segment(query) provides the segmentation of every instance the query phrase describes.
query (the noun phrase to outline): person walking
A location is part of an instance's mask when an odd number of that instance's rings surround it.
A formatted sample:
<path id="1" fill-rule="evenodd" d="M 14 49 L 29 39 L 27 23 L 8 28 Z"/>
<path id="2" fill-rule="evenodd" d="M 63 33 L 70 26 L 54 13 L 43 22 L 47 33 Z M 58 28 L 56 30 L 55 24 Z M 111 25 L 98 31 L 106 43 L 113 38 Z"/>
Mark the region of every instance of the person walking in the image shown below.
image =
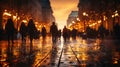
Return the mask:
<path id="1" fill-rule="evenodd" d="M 43 25 L 42 30 L 42 32 L 41 33 L 44 40 L 46 36 L 47 31 L 46 33 L 46 29 Z"/>
<path id="2" fill-rule="evenodd" d="M 72 33 L 72 37 L 75 41 L 76 40 L 77 32 L 77 31 L 74 27 L 71 33 Z"/>
<path id="3" fill-rule="evenodd" d="M 8 19 L 6 24 L 5 27 L 6 35 L 7 33 L 8 44 L 10 44 L 10 39 L 12 42 L 13 45 L 14 43 L 14 35 L 15 31 L 14 22 L 13 23 L 12 19 Z"/>
<path id="4" fill-rule="evenodd" d="M 68 36 L 68 28 L 67 30 L 66 26 L 64 26 L 63 31 L 63 33 L 64 43 L 66 43 Z"/>
<path id="5" fill-rule="evenodd" d="M 34 23 L 33 19 L 30 19 L 28 23 L 28 27 L 27 25 L 28 30 L 28 34 L 30 38 L 30 42 L 31 44 L 33 40 L 36 35 L 35 35 L 37 30 Z"/>
<path id="6" fill-rule="evenodd" d="M 20 33 L 22 37 L 22 42 L 26 42 L 27 30 L 27 25 L 26 27 L 24 22 L 22 22 L 20 28 Z"/>
<path id="7" fill-rule="evenodd" d="M 56 25 L 55 26 L 55 22 L 54 21 L 50 27 L 50 32 L 52 36 L 52 42 L 55 43 L 56 43 L 57 39 L 58 29 Z"/>

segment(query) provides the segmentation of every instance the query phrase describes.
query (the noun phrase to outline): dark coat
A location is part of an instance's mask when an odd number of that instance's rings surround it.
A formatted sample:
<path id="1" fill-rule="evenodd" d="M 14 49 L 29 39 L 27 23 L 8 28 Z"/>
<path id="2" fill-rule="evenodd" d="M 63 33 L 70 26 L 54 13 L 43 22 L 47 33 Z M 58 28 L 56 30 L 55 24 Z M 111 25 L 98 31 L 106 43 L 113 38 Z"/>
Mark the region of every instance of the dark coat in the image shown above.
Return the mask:
<path id="1" fill-rule="evenodd" d="M 15 29 L 14 24 L 12 20 L 13 19 L 8 19 L 6 25 L 5 26 L 5 30 L 8 35 L 13 35 L 15 33 Z"/>
<path id="2" fill-rule="evenodd" d="M 53 36 L 57 36 L 58 32 L 58 29 L 56 25 L 54 23 L 50 28 L 50 32 L 52 35 Z"/>
<path id="3" fill-rule="evenodd" d="M 26 36 L 27 34 L 27 25 L 26 27 L 24 22 L 22 22 L 20 28 L 20 33 L 22 36 Z"/>

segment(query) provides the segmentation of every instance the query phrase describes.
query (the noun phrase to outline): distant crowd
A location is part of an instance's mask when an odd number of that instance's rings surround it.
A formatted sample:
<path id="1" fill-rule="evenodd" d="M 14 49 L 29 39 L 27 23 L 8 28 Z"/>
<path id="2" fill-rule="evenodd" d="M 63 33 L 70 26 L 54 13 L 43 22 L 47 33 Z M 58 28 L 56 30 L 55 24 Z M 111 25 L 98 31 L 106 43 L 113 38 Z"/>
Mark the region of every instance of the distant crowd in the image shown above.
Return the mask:
<path id="1" fill-rule="evenodd" d="M 114 38 L 115 39 L 120 39 L 120 25 L 117 23 L 114 25 L 113 30 L 112 32 L 109 31 L 105 29 L 105 28 L 102 23 L 101 25 L 100 25 L 98 29 L 98 31 L 97 31 L 93 29 L 88 26 L 86 28 L 85 32 L 77 32 L 79 31 L 74 28 L 72 30 L 68 29 L 65 25 L 62 31 L 61 32 L 61 28 L 59 31 L 57 26 L 54 21 L 50 27 L 50 33 L 52 37 L 52 42 L 55 43 L 56 43 L 56 42 L 61 36 L 62 35 L 64 39 L 64 43 L 65 42 L 70 40 L 70 37 L 72 37 L 72 39 L 76 40 L 76 36 L 80 36 L 84 38 L 102 38 L 102 39 L 111 33 L 111 34 Z M 14 21 L 13 23 L 12 19 L 8 19 L 6 24 L 5 26 L 5 30 L 1 29 L 0 30 L 0 40 L 4 39 L 3 36 L 7 36 L 6 37 L 8 41 L 8 43 L 14 43 L 15 34 L 16 35 L 18 36 L 21 35 L 21 38 L 22 42 L 26 42 L 26 37 L 28 36 L 31 43 L 32 43 L 33 39 L 36 39 L 40 37 L 41 34 L 42 36 L 42 38 L 45 39 L 47 34 L 46 29 L 43 25 L 42 27 L 42 31 L 41 32 L 38 30 L 37 29 L 35 26 L 33 19 L 30 19 L 27 26 L 26 26 L 24 22 L 21 23 L 20 29 L 21 30 L 17 31 L 14 26 Z M 3 34 L 5 33 L 6 35 Z"/>

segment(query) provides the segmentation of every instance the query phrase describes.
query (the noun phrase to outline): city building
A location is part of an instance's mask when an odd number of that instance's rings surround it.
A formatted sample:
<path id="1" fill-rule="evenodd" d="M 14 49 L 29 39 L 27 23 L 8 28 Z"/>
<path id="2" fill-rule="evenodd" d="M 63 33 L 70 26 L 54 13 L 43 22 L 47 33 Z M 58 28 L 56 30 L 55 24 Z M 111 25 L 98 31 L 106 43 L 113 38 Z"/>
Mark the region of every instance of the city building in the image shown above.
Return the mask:
<path id="1" fill-rule="evenodd" d="M 51 7 L 50 2 L 49 0 L 0 0 L 0 5 L 2 9 L 1 10 L 2 12 L 0 16 L 2 20 L 2 22 L 3 26 L 2 24 L 3 28 L 6 23 L 6 20 L 11 17 L 14 21 L 15 23 L 15 27 L 18 28 L 19 28 L 20 25 L 22 21 L 28 22 L 28 20 L 32 18 L 36 23 L 37 21 L 39 28 L 41 24 L 48 25 L 49 25 L 53 22 L 55 22 L 55 17 L 53 16 L 53 12 Z"/>
<path id="2" fill-rule="evenodd" d="M 112 31 L 113 29 L 114 24 L 118 23 L 120 24 L 119 18 L 120 18 L 119 16 L 120 12 L 120 1 L 118 0 L 79 0 L 78 8 L 79 12 L 78 10 L 78 16 L 85 25 L 84 26 L 84 27 L 89 26 L 92 28 L 97 30 L 100 24 L 103 24 L 104 26 L 107 30 Z"/>
<path id="3" fill-rule="evenodd" d="M 51 23 L 55 21 L 55 19 L 53 15 L 53 12 L 51 7 L 50 2 L 49 0 L 39 0 L 41 5 L 42 18 L 42 22 L 49 23 Z"/>
<path id="4" fill-rule="evenodd" d="M 73 28 L 80 32 L 84 31 L 83 30 L 83 23 L 81 23 L 81 21 L 78 17 L 78 11 L 71 11 L 71 12 L 68 17 L 67 22 L 67 29 L 68 27 L 71 31 Z"/>
<path id="5" fill-rule="evenodd" d="M 68 26 L 72 23 L 76 22 L 76 20 L 78 16 L 78 11 L 71 11 L 71 12 L 68 17 L 67 22 L 67 26 Z"/>

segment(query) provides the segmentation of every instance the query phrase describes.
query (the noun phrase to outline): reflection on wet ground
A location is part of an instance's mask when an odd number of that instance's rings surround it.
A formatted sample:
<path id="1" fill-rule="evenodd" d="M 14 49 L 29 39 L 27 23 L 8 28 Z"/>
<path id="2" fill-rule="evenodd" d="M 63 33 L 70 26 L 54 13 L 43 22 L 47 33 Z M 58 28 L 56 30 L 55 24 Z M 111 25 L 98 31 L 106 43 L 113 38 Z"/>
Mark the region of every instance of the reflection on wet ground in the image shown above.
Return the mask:
<path id="1" fill-rule="evenodd" d="M 26 43 L 21 43 L 21 41 L 20 40 L 16 40 L 14 44 L 7 44 L 7 41 L 0 41 L 0 67 L 120 67 L 120 46 L 119 48 L 120 43 L 114 40 L 110 39 L 106 39 L 102 40 L 98 39 L 86 39 L 86 40 L 79 37 L 78 36 L 76 40 L 69 39 L 71 40 L 66 43 L 64 43 L 63 38 L 57 40 L 59 41 L 55 44 L 52 44 L 51 39 L 52 38 L 48 36 L 44 41 L 42 38 L 35 40 L 34 41 L 31 45 L 28 39 Z"/>

